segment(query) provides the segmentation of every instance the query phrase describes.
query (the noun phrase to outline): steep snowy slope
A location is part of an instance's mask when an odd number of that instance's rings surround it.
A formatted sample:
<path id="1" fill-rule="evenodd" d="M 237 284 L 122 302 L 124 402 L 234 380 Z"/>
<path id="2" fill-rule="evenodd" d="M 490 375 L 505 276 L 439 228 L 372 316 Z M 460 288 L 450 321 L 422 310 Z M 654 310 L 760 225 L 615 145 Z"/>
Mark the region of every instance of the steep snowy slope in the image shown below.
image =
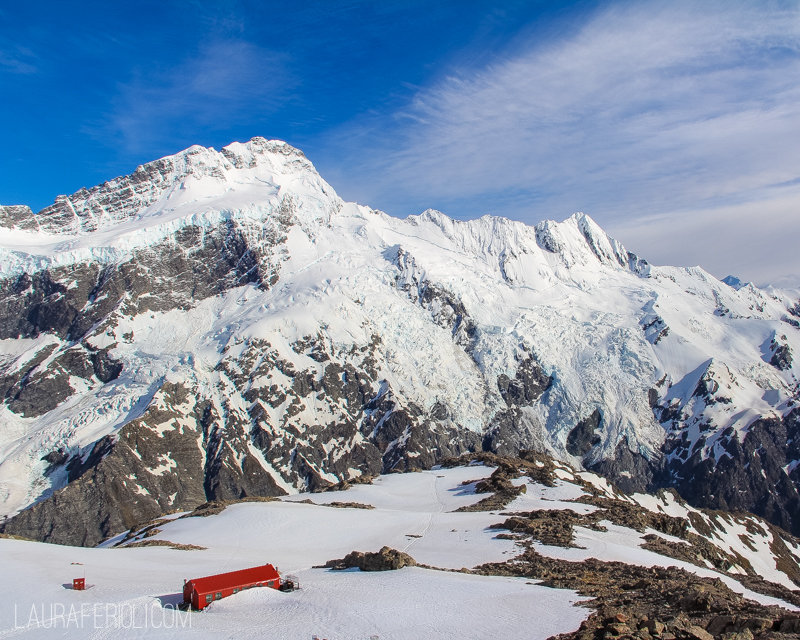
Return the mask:
<path id="1" fill-rule="evenodd" d="M 0 381 L 5 401 L 0 412 L 0 501 L 10 517 L 4 530 L 56 542 L 91 544 L 168 510 L 191 508 L 207 500 L 292 493 L 375 473 L 429 467 L 444 456 L 482 449 L 505 453 L 532 448 L 606 474 L 626 490 L 672 485 L 701 506 L 751 509 L 785 528 L 798 532 L 798 390 L 793 355 L 800 344 L 799 301 L 788 292 L 725 285 L 699 268 L 655 267 L 629 252 L 583 214 L 533 227 L 494 216 L 461 223 L 432 210 L 403 221 L 340 199 L 300 152 L 283 143 L 258 138 L 217 151 L 196 147 L 139 168 L 136 173 L 75 194 L 34 215 L 23 207 L 0 207 Z"/>

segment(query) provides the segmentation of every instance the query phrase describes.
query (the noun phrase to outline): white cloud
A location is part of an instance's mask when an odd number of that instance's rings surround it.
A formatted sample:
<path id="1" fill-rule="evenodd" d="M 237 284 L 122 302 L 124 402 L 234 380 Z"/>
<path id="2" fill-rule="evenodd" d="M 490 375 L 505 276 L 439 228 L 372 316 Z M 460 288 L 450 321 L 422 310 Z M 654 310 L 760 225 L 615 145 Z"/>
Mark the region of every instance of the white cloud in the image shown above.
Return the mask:
<path id="1" fill-rule="evenodd" d="M 375 184 L 358 196 L 393 213 L 411 213 L 404 203 L 437 205 L 456 218 L 495 213 L 534 222 L 546 217 L 562 218 L 583 209 L 652 261 L 699 263 L 721 276 L 723 266 L 747 279 L 762 280 L 800 272 L 800 259 L 790 247 L 798 240 L 796 182 L 800 177 L 800 14 L 797 4 L 669 3 L 612 4 L 573 29 L 570 35 L 536 41 L 480 70 L 463 70 L 421 91 L 391 126 L 380 122 L 357 140 L 361 154 L 367 133 L 373 143 L 356 180 Z M 727 217 L 723 232 L 691 239 L 689 233 L 703 234 Z M 755 236 L 763 237 L 756 248 L 751 241 Z"/>
<path id="2" fill-rule="evenodd" d="M 129 152 L 153 148 L 157 143 L 170 150 L 177 144 L 195 143 L 196 132 L 200 127 L 207 130 L 227 129 L 238 124 L 256 122 L 279 106 L 291 84 L 283 59 L 280 55 L 248 42 L 234 39 L 209 41 L 196 54 L 165 70 L 148 68 L 138 70 L 130 80 L 120 83 L 109 114 L 105 121 L 86 128 L 87 132 L 121 146 Z"/>
<path id="3" fill-rule="evenodd" d="M 797 245 L 800 238 L 800 189 L 795 188 L 760 201 L 697 210 L 693 209 L 677 212 L 621 220 L 605 228 L 609 233 L 622 241 L 628 249 L 645 256 L 654 264 L 667 264 L 679 266 L 700 266 L 720 278 L 731 274 L 760 285 L 772 284 L 777 287 L 800 288 L 800 263 L 797 256 Z"/>

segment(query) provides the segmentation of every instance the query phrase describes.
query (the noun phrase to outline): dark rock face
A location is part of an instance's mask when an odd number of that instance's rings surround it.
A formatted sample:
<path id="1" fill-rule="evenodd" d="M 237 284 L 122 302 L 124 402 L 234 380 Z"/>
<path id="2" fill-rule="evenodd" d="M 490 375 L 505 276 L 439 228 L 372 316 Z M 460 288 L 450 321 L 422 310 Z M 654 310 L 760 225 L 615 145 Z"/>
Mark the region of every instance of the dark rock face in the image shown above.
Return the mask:
<path id="1" fill-rule="evenodd" d="M 550 387 L 553 377 L 546 375 L 532 354 L 526 354 L 518 359 L 518 367 L 513 379 L 504 374 L 499 375 L 497 381 L 498 389 L 508 408 L 498 412 L 483 437 L 483 450 L 502 455 L 517 455 L 521 450 L 534 449 L 545 450 L 541 425 L 532 420 L 525 410 L 538 401 Z"/>
<path id="2" fill-rule="evenodd" d="M 395 410 L 391 398 L 380 398 L 376 406 L 377 412 L 372 414 L 370 423 L 379 417 L 371 439 L 383 453 L 383 472 L 416 470 L 429 468 L 445 457 L 454 457 L 481 449 L 481 436 L 462 427 L 450 420 L 443 405 L 434 407 L 430 415 L 424 416 L 419 408 L 412 405 L 407 409 Z"/>
<path id="3" fill-rule="evenodd" d="M 20 205 L 12 205 L 10 206 L 0 206 L 0 227 L 25 230 L 31 228 L 35 223 L 33 213 L 28 206 Z"/>
<path id="4" fill-rule="evenodd" d="M 69 471 L 70 483 L 64 488 L 7 521 L 1 527 L 3 532 L 58 544 L 93 546 L 110 536 L 175 509 L 190 510 L 212 499 L 223 500 L 255 495 L 274 496 L 286 494 L 250 455 L 245 453 L 239 465 L 227 444 L 212 455 L 214 440 L 208 435 L 206 406 L 194 399 L 186 387 L 165 382 L 145 416 L 126 425 L 115 438 L 107 437 L 96 443 L 84 461 L 80 455 L 66 460 L 56 453 L 51 464 L 62 463 Z M 217 464 L 204 465 L 204 457 L 211 457 Z M 202 442 L 203 450 L 198 447 L 198 441 Z"/>
<path id="5" fill-rule="evenodd" d="M 496 415 L 490 427 L 483 436 L 482 450 L 501 455 L 516 455 L 521 449 L 537 448 L 541 437 L 538 425 L 532 423 L 520 408 L 514 407 L 507 410 L 501 411 Z"/>
<path id="6" fill-rule="evenodd" d="M 669 335 L 669 328 L 665 321 L 660 316 L 656 315 L 642 325 L 643 330 L 647 339 L 653 344 L 658 344 L 661 340 Z"/>
<path id="7" fill-rule="evenodd" d="M 51 333 L 70 341 L 79 340 L 91 329 L 115 314 L 134 315 L 145 312 L 190 308 L 200 301 L 244 284 L 255 283 L 267 288 L 277 281 L 280 261 L 270 252 L 260 255 L 250 248 L 245 230 L 230 222 L 211 232 L 195 226 L 182 229 L 168 242 L 138 251 L 132 259 L 124 263 L 102 267 L 93 263 L 28 274 L 0 281 L 0 339 L 38 336 L 42 333 Z M 272 248 L 284 242 L 283 227 L 279 221 L 272 235 Z"/>
<path id="8" fill-rule="evenodd" d="M 723 453 L 716 458 L 713 448 L 705 459 L 702 455 L 702 447 L 697 447 L 684 461 L 679 457 L 672 457 L 653 483 L 663 486 L 674 486 L 687 501 L 695 506 L 733 511 L 740 510 L 752 512 L 796 535 L 800 534 L 800 469 L 787 467 L 791 461 L 800 459 L 800 409 L 795 409 L 783 419 L 763 418 L 753 423 L 742 441 L 731 428 L 722 441 Z M 790 468 L 788 475 L 784 468 Z"/>
<path id="9" fill-rule="evenodd" d="M 348 356 L 342 363 L 341 355 L 329 354 L 319 340 L 309 337 L 295 345 L 296 351 L 310 356 L 324 365 L 321 376 L 310 371 L 296 372 L 289 363 L 279 360 L 270 361 L 268 345 L 254 346 L 262 355 L 247 354 L 238 360 L 261 358 L 261 365 L 253 373 L 248 383 L 241 380 L 238 384 L 249 385 L 244 396 L 254 402 L 249 412 L 254 425 L 252 432 L 254 442 L 290 482 L 304 482 L 310 490 L 316 490 L 329 484 L 315 468 L 347 480 L 350 468 L 367 474 L 428 468 L 445 456 L 457 455 L 480 447 L 480 436 L 452 422 L 445 404 L 434 406 L 429 415 L 412 403 L 401 405 L 385 381 L 378 380 L 375 353 L 380 344 L 376 336 L 370 347 Z M 309 425 L 294 419 L 312 399 L 327 403 L 339 416 L 329 424 Z M 283 390 L 258 385 L 257 378 L 261 367 L 273 367 L 294 378 L 291 388 Z M 298 409 L 287 411 L 282 425 L 271 424 L 265 404 L 275 407 L 287 401 Z M 336 450 L 326 454 L 317 443 L 334 442 L 347 443 L 347 456 Z M 308 444 L 309 434 L 313 436 L 314 444 Z"/>
<path id="10" fill-rule="evenodd" d="M 66 468 L 70 484 L 4 523 L 4 532 L 57 543 L 91 545 L 171 509 L 191 509 L 204 502 L 284 494 L 286 482 L 309 491 L 322 491 L 341 481 L 356 480 L 360 475 L 428 468 L 445 456 L 457 456 L 480 448 L 480 436 L 452 422 L 448 405 L 441 403 L 427 413 L 412 404 L 402 405 L 375 370 L 375 351 L 381 342 L 345 354 L 333 352 L 316 337 L 309 336 L 291 346 L 298 353 L 307 354 L 320 365 L 316 370 L 298 371 L 264 340 L 254 338 L 223 358 L 216 368 L 229 395 L 239 394 L 248 404 L 244 412 L 223 396 L 221 408 L 193 388 L 167 382 L 156 395 L 145 415 L 123 427 L 116 437 L 100 440 L 91 451 L 68 455 L 57 450 L 48 455 L 48 474 Z M 96 361 L 103 372 L 112 366 L 99 350 L 93 353 L 79 346 L 72 369 L 91 377 Z M 330 420 L 314 424 L 304 412 L 311 402 Z M 279 386 L 269 381 L 279 374 L 290 381 Z M 273 416 L 275 407 L 285 407 L 278 422 Z"/>
<path id="11" fill-rule="evenodd" d="M 770 360 L 770 364 L 779 370 L 785 371 L 791 368 L 792 362 L 792 355 L 790 347 L 785 344 L 775 346 L 773 354 Z"/>
<path id="12" fill-rule="evenodd" d="M 653 488 L 654 468 L 658 469 L 661 462 L 660 457 L 649 459 L 640 453 L 632 449 L 626 437 L 617 444 L 613 457 L 602 460 L 590 465 L 590 470 L 610 479 L 618 488 L 627 493 L 645 492 Z"/>
<path id="13" fill-rule="evenodd" d="M 502 373 L 497 380 L 499 390 L 503 398 L 509 407 L 516 406 L 529 406 L 539 399 L 552 383 L 552 378 L 546 375 L 533 357 L 528 356 L 520 361 L 514 380 Z"/>
<path id="14" fill-rule="evenodd" d="M 464 305 L 454 294 L 442 287 L 428 281 L 413 256 L 401 247 L 397 246 L 387 251 L 386 257 L 399 268 L 400 274 L 396 279 L 395 286 L 407 294 L 409 298 L 430 312 L 433 321 L 440 326 L 450 330 L 453 340 L 468 352 L 473 346 L 476 328 Z"/>
<path id="15" fill-rule="evenodd" d="M 139 251 L 128 262 L 102 267 L 94 263 L 23 275 L 0 281 L 0 339 L 37 337 L 42 334 L 53 334 L 63 341 L 63 347 L 52 344 L 45 347 L 21 369 L 0 371 L 0 392 L 11 410 L 25 417 L 36 417 L 53 409 L 75 392 L 69 382 L 71 376 L 82 378 L 91 386 L 112 381 L 120 375 L 123 365 L 108 355 L 109 348 L 98 350 L 87 340 L 88 334 L 97 335 L 116 325 L 120 315 L 133 316 L 147 312 L 190 308 L 202 300 L 248 283 L 268 288 L 277 282 L 281 260 L 278 248 L 285 240 L 284 230 L 292 223 L 288 212 L 286 217 L 277 217 L 272 226 L 263 230 L 268 242 L 260 242 L 258 252 L 250 247 L 246 229 L 229 222 L 210 232 L 197 227 L 183 228 L 169 242 Z M 42 368 L 38 366 L 60 349 L 60 353 Z"/>
<path id="16" fill-rule="evenodd" d="M 600 442 L 600 437 L 594 433 L 599 428 L 601 420 L 601 414 L 598 408 L 592 414 L 578 423 L 570 432 L 567 437 L 566 448 L 569 453 L 574 456 L 585 456 L 591 449 L 591 448 Z"/>
<path id="17" fill-rule="evenodd" d="M 783 418 L 769 416 L 754 420 L 743 436 L 732 428 L 719 431 L 705 412 L 706 407 L 729 404 L 733 401 L 727 395 L 730 383 L 726 381 L 726 373 L 709 361 L 698 381 L 687 406 L 676 399 L 659 403 L 659 393 L 656 389 L 651 402 L 655 418 L 666 428 L 666 438 L 659 456 L 650 461 L 647 472 L 639 474 L 648 490 L 674 486 L 692 506 L 716 509 L 750 511 L 795 534 L 800 533 L 800 477 L 795 462 L 800 459 L 800 446 L 797 440 L 800 435 L 800 409 L 795 408 Z M 785 356 L 792 356 L 780 348 L 782 335 L 771 341 L 773 366 L 780 364 Z M 609 474 L 616 481 L 615 470 L 598 465 L 596 471 Z M 641 464 L 628 470 L 641 469 Z"/>
<path id="18" fill-rule="evenodd" d="M 5 397 L 10 410 L 24 417 L 37 417 L 50 411 L 72 395 L 75 391 L 70 384 L 70 378 L 74 376 L 83 379 L 91 386 L 112 381 L 118 377 L 122 370 L 122 364 L 109 356 L 108 350 L 93 350 L 83 343 L 63 351 L 41 371 L 37 365 L 54 350 L 45 348 L 23 369 L 0 380 L 0 389 Z"/>

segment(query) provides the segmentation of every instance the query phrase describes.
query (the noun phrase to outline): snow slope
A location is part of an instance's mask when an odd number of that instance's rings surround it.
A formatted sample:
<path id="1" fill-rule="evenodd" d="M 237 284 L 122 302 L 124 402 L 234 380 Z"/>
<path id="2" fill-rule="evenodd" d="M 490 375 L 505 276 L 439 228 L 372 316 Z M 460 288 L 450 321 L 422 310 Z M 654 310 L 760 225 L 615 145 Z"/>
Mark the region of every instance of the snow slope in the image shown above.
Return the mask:
<path id="1" fill-rule="evenodd" d="M 163 527 L 163 533 L 147 539 L 193 540 L 209 549 L 189 552 L 158 548 L 86 549 L 0 539 L 0 563 L 18 580 L 0 585 L 0 596 L 5 604 L 0 625 L 0 637 L 49 638 L 64 635 L 66 622 L 51 619 L 51 604 L 86 606 L 85 613 L 101 612 L 96 630 L 94 617 L 81 618 L 66 631 L 70 638 L 186 637 L 227 638 L 235 628 L 236 638 L 309 638 L 312 634 L 338 640 L 378 636 L 382 638 L 480 638 L 492 635 L 541 639 L 576 628 L 589 612 L 572 605 L 580 600 L 573 592 L 543 588 L 523 579 L 486 577 L 413 568 L 381 573 L 339 572 L 310 568 L 354 549 L 377 550 L 384 544 L 403 546 L 419 560 L 454 567 L 504 559 L 513 546 L 509 540 L 492 540 L 494 533 L 485 529 L 494 517 L 488 513 L 447 513 L 450 509 L 480 500 L 462 481 L 485 477 L 493 470 L 483 466 L 382 478 L 377 485 L 346 492 L 347 499 L 364 498 L 382 506 L 374 510 L 342 509 L 286 502 L 234 504 L 219 515 L 176 520 Z M 175 614 L 161 605 L 178 603 L 183 579 L 238 569 L 267 562 L 299 577 L 302 590 L 286 594 L 261 588 L 215 603 L 204 614 L 191 613 L 190 627 L 159 629 L 155 625 L 175 625 Z M 63 589 L 62 584 L 84 571 L 91 589 L 81 593 Z M 108 622 L 106 611 L 129 616 Z M 39 609 L 35 621 L 30 617 L 33 605 Z M 14 629 L 14 603 L 17 613 L 18 629 Z M 421 539 L 409 538 L 405 533 L 422 535 Z M 134 623 L 142 629 L 121 628 Z M 459 532 L 444 533 L 457 526 Z"/>
<path id="2" fill-rule="evenodd" d="M 332 571 L 312 567 L 355 550 L 374 551 L 385 545 L 407 550 L 416 560 L 447 569 L 509 559 L 521 551 L 514 541 L 494 538 L 498 530 L 486 528 L 502 518 L 491 512 L 452 512 L 482 498 L 470 481 L 488 477 L 493 467 L 470 466 L 380 477 L 373 485 L 358 485 L 346 491 L 310 495 L 315 504 L 298 504 L 299 496 L 289 496 L 282 501 L 233 504 L 215 516 L 179 518 L 177 513 L 146 539 L 203 545 L 206 550 L 184 551 L 162 548 L 112 548 L 122 537 L 91 549 L 0 539 L 0 563 L 15 580 L 0 583 L 0 637 L 47 638 L 66 635 L 71 638 L 187 637 L 228 638 L 234 629 L 237 638 L 309 638 L 312 634 L 333 640 L 364 638 L 464 638 L 513 637 L 540 639 L 576 629 L 591 610 L 573 606 L 581 600 L 574 592 L 543 587 L 530 580 L 411 568 L 386 572 Z M 283 572 L 298 575 L 302 589 L 288 594 L 260 588 L 216 602 L 205 611 L 179 620 L 170 608 L 180 601 L 183 579 L 243 568 L 267 562 L 275 563 Z M 731 588 L 758 602 L 793 607 L 746 589 L 730 577 L 640 549 L 641 533 L 609 524 L 607 533 L 578 528 L 578 550 L 536 545 L 543 555 L 580 560 L 589 557 L 650 566 L 681 566 L 700 575 L 722 578 Z M 567 501 L 586 493 L 575 476 L 561 468 L 562 481 L 549 488 L 527 480 L 528 492 L 541 508 L 578 508 L 587 506 Z M 85 572 L 90 589 L 77 593 L 62 586 Z M 321 506 L 337 500 L 374 505 L 373 510 Z M 508 511 L 529 510 L 531 502 L 509 504 Z M 666 498 L 653 500 L 673 510 L 682 508 Z M 70 607 L 75 607 L 76 617 L 70 622 Z"/>

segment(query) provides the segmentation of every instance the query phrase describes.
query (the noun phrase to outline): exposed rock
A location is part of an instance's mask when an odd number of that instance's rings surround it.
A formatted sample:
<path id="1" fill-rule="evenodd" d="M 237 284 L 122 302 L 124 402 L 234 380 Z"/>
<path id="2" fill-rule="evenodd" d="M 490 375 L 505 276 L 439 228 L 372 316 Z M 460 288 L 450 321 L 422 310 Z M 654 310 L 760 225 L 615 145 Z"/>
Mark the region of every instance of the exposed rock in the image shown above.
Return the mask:
<path id="1" fill-rule="evenodd" d="M 779 370 L 784 371 L 791 368 L 793 359 L 791 350 L 788 344 L 779 344 L 774 347 L 774 350 L 770 360 L 770 364 Z"/>
<path id="2" fill-rule="evenodd" d="M 72 378 L 82 378 L 89 387 L 115 380 L 122 371 L 122 364 L 109 356 L 108 349 L 100 350 L 91 350 L 82 344 L 63 351 L 48 363 L 45 368 L 30 366 L 18 371 L 16 376 L 7 376 L 5 384 L 14 383 L 6 387 L 6 396 L 9 409 L 23 417 L 36 417 L 52 410 L 75 392 L 71 382 Z"/>
<path id="3" fill-rule="evenodd" d="M 350 508 L 366 510 L 371 510 L 375 508 L 373 505 L 363 503 L 334 501 L 329 503 L 321 503 L 315 502 L 310 499 L 305 499 L 303 500 L 291 501 L 295 504 L 307 504 L 317 506 L 337 508 Z"/>
<path id="4" fill-rule="evenodd" d="M 612 457 L 604 459 L 587 466 L 590 470 L 611 480 L 618 488 L 627 493 L 644 492 L 653 487 L 654 468 L 659 469 L 660 457 L 655 457 L 651 460 L 631 448 L 627 438 L 623 438 L 618 444 Z"/>
<path id="5" fill-rule="evenodd" d="M 271 241 L 259 243 L 257 252 L 250 244 L 247 229 L 234 222 L 229 222 L 212 231 L 191 226 L 181 229 L 168 242 L 138 250 L 124 263 L 102 267 L 94 263 L 76 265 L 0 280 L 0 339 L 35 336 L 45 331 L 72 340 L 79 340 L 91 329 L 114 314 L 136 315 L 143 312 L 190 308 L 202 300 L 243 284 L 257 283 L 266 289 L 276 283 L 282 257 L 277 249 L 285 240 L 286 226 L 276 220 L 263 231 Z"/>
<path id="6" fill-rule="evenodd" d="M 335 570 L 342 570 L 352 568 L 358 568 L 362 571 L 381 571 L 396 570 L 408 566 L 417 566 L 416 562 L 409 554 L 384 546 L 378 553 L 354 551 L 346 555 L 344 559 L 328 561 L 324 566 Z"/>
<path id="7" fill-rule="evenodd" d="M 367 510 L 371 510 L 375 508 L 373 505 L 355 502 L 344 502 L 334 501 L 325 505 L 335 508 L 349 508 Z"/>
<path id="8" fill-rule="evenodd" d="M 566 446 L 567 452 L 574 456 L 585 456 L 591 449 L 591 448 L 599 443 L 601 439 L 595 432 L 599 427 L 601 420 L 601 414 L 599 409 L 595 409 L 593 413 L 579 422 L 569 433 L 567 439 Z"/>
<path id="9" fill-rule="evenodd" d="M 648 341 L 654 344 L 658 344 L 661 340 L 669 335 L 670 331 L 669 327 L 663 319 L 659 315 L 655 315 L 642 325 L 642 328 Z"/>
<path id="10" fill-rule="evenodd" d="M 616 562 L 605 562 L 590 558 L 582 562 L 570 562 L 541 555 L 528 545 L 523 554 L 505 563 L 488 563 L 475 568 L 473 572 L 485 575 L 518 576 L 541 580 L 544 586 L 572 589 L 593 599 L 583 605 L 595 610 L 576 632 L 554 636 L 554 640 L 594 640 L 598 638 L 649 637 L 703 639 L 728 637 L 721 634 L 735 633 L 742 634 L 755 627 L 761 632 L 768 628 L 791 627 L 796 616 L 785 609 L 774 606 L 767 607 L 742 598 L 717 579 L 702 578 L 679 568 L 643 567 Z"/>
<path id="11" fill-rule="evenodd" d="M 36 222 L 32 211 L 28 206 L 20 205 L 12 205 L 8 206 L 0 206 L 0 227 L 5 227 L 11 229 L 28 230 L 32 230 L 36 228 Z"/>
<path id="12" fill-rule="evenodd" d="M 203 456 L 198 446 L 199 436 L 207 450 L 215 447 L 206 426 L 204 439 L 204 418 L 206 414 L 202 403 L 192 398 L 186 387 L 165 382 L 148 411 L 140 418 L 123 427 L 117 437 L 100 440 L 86 457 L 77 456 L 66 463 L 71 481 L 67 486 L 0 525 L 2 532 L 58 544 L 93 546 L 107 538 L 175 509 L 191 510 L 210 500 L 240 498 L 249 495 L 281 495 L 286 494 L 262 468 L 250 465 L 244 453 L 241 466 L 234 462 L 228 445 L 224 446 L 226 465 L 203 465 Z M 232 496 L 225 482 L 215 482 L 213 474 L 221 476 L 230 478 L 238 476 Z"/>
<path id="13" fill-rule="evenodd" d="M 198 550 L 205 550 L 208 548 L 203 546 L 188 544 L 181 544 L 159 539 L 160 540 L 144 540 L 131 543 L 115 548 L 126 549 L 144 547 L 166 547 L 177 550 L 185 550 L 189 551 Z"/>
<path id="14" fill-rule="evenodd" d="M 238 499 L 226 500 L 216 500 L 204 503 L 196 507 L 189 513 L 182 516 L 182 518 L 195 517 L 206 517 L 219 514 L 229 506 L 235 504 L 259 502 L 273 502 L 279 499 L 277 497 L 265 496 L 249 496 Z"/>
<path id="15" fill-rule="evenodd" d="M 800 534 L 800 469 L 796 468 L 787 475 L 786 468 L 792 460 L 800 459 L 800 409 L 794 409 L 783 418 L 762 418 L 752 423 L 742 441 L 732 428 L 721 440 L 723 454 L 717 459 L 713 450 L 705 459 L 700 448 L 684 460 L 673 456 L 661 476 L 656 476 L 651 486 L 675 486 L 678 491 L 690 504 L 699 507 L 729 511 L 750 511 L 796 535 Z"/>
<path id="16" fill-rule="evenodd" d="M 530 405 L 540 398 L 552 383 L 552 377 L 546 375 L 534 358 L 529 355 L 519 362 L 514 380 L 502 373 L 497 380 L 498 388 L 506 404 L 510 407 Z"/>
<path id="17" fill-rule="evenodd" d="M 550 511 L 541 510 L 517 514 L 503 522 L 495 524 L 490 528 L 501 529 L 506 529 L 517 534 L 524 534 L 533 540 L 549 546 L 557 546 L 567 548 L 574 547 L 574 526 L 579 525 L 605 531 L 605 527 L 598 527 L 595 522 L 583 517 L 570 509 Z"/>
<path id="18" fill-rule="evenodd" d="M 423 270 L 413 256 L 400 246 L 395 246 L 390 249 L 386 256 L 390 261 L 398 267 L 399 273 L 395 281 L 397 288 L 407 293 L 411 299 L 430 312 L 432 318 L 435 323 L 450 330 L 453 340 L 467 351 L 471 350 L 475 334 L 475 326 L 464 305 L 456 296 L 444 288 L 428 281 Z"/>
<path id="19" fill-rule="evenodd" d="M 511 407 L 505 410 L 499 411 L 484 434 L 482 445 L 483 450 L 506 456 L 516 456 L 522 451 L 534 448 L 538 450 L 546 450 L 543 438 L 543 432 L 542 428 L 528 408 Z"/>
<path id="20" fill-rule="evenodd" d="M 378 381 L 373 359 L 377 341 L 364 350 L 338 355 L 311 335 L 293 346 L 300 352 L 315 354 L 321 372 L 296 371 L 288 361 L 280 358 L 267 341 L 253 339 L 233 355 L 224 356 L 217 368 L 233 393 L 240 393 L 250 404 L 246 413 L 223 402 L 223 415 L 210 400 L 192 396 L 193 391 L 166 383 L 143 418 L 126 425 L 115 437 L 102 440 L 89 451 L 64 452 L 48 459 L 48 475 L 65 468 L 70 484 L 3 524 L 4 529 L 52 542 L 91 545 L 173 508 L 191 509 L 206 502 L 235 500 L 247 496 L 274 496 L 283 494 L 271 472 L 265 471 L 261 456 L 288 482 L 311 492 L 346 488 L 351 483 L 365 482 L 377 473 L 428 468 L 442 458 L 480 449 L 480 436 L 451 421 L 449 408 L 442 402 L 427 415 L 413 404 L 400 406 L 386 383 Z M 97 386 L 120 370 L 106 350 L 95 350 L 79 345 L 52 359 L 42 374 L 35 371 L 12 385 L 12 408 L 30 416 L 64 400 L 72 389 L 67 383 L 78 374 Z M 335 419 L 327 424 L 309 425 L 294 420 L 310 393 L 330 407 Z M 272 423 L 268 408 L 288 404 L 282 423 Z M 65 393 L 33 394 L 39 385 L 65 385 Z M 274 372 L 289 379 L 289 386 L 265 385 Z M 327 442 L 349 443 L 345 456 L 334 446 L 328 452 L 318 444 Z M 164 433 L 164 424 L 178 425 Z M 329 473 L 341 480 L 332 483 Z M 204 451 L 197 450 L 198 438 Z"/>

